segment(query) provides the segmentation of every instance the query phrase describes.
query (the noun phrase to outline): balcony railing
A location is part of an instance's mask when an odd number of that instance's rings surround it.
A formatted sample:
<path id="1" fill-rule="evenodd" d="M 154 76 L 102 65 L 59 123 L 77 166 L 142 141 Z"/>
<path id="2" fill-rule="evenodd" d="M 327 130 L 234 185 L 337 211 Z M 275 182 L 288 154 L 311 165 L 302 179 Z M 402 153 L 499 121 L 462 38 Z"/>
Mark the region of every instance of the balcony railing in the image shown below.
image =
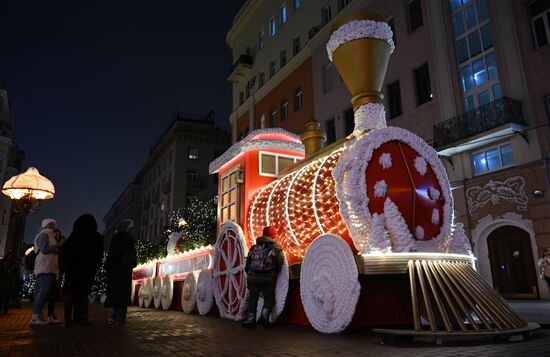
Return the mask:
<path id="1" fill-rule="evenodd" d="M 231 82 L 238 82 L 240 79 L 240 77 L 246 77 L 249 72 L 250 72 L 252 68 L 253 62 L 252 56 L 246 54 L 242 54 L 237 60 L 229 70 L 228 79 Z"/>
<path id="2" fill-rule="evenodd" d="M 473 136 L 509 123 L 525 124 L 522 115 L 522 103 L 518 100 L 506 97 L 503 97 L 494 101 L 437 124 L 433 128 L 433 147 L 437 150 L 442 148 L 450 144 Z"/>

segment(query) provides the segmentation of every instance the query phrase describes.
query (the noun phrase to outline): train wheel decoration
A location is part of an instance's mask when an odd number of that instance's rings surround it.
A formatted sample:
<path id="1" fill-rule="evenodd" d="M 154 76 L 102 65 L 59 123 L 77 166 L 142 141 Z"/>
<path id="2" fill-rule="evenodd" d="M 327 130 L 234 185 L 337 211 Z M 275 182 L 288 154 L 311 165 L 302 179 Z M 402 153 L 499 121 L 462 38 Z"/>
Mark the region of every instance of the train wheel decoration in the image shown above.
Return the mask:
<path id="1" fill-rule="evenodd" d="M 184 286 L 183 284 L 182 299 L 181 301 L 184 314 L 185 313 L 191 313 L 195 310 L 196 306 L 196 290 L 197 286 L 198 272 L 194 271 L 188 273 L 185 279 Z"/>
<path id="2" fill-rule="evenodd" d="M 160 297 L 161 297 L 161 305 L 163 310 L 168 310 L 170 307 L 172 302 L 173 294 L 173 277 L 170 275 L 166 275 L 163 280 Z"/>
<path id="3" fill-rule="evenodd" d="M 132 306 L 134 303 L 135 294 L 136 286 L 136 281 L 132 280 L 131 287 L 130 300 Z"/>
<path id="4" fill-rule="evenodd" d="M 283 266 L 277 277 L 276 291 L 275 304 L 274 308 L 270 316 L 270 322 L 274 323 L 282 313 L 284 309 L 288 292 L 289 286 L 289 270 L 286 255 L 283 262 Z M 258 301 L 257 314 L 258 319 L 263 308 L 263 297 L 260 297 Z"/>
<path id="5" fill-rule="evenodd" d="M 140 289 L 140 292 L 143 288 L 143 306 L 144 308 L 148 308 L 150 307 L 152 302 L 153 302 L 153 278 L 148 278 L 143 281 L 142 285 L 142 289 Z"/>
<path id="6" fill-rule="evenodd" d="M 154 279 L 153 290 L 153 299 L 154 307 L 157 309 L 161 308 L 161 293 L 163 282 L 163 278 L 159 275 Z"/>
<path id="7" fill-rule="evenodd" d="M 302 264 L 300 278 L 300 292 L 302 303 L 308 319 L 316 330 L 325 333 L 337 333 L 343 331 L 350 323 L 354 314 L 361 288 L 358 279 L 358 270 L 350 247 L 343 239 L 336 235 L 330 234 L 324 234 L 315 239 L 308 248 Z"/>
<path id="8" fill-rule="evenodd" d="M 220 312 L 220 317 L 235 320 L 241 320 L 244 309 L 246 290 L 245 260 L 247 253 L 244 234 L 240 226 L 232 222 L 225 222 L 221 228 L 216 242 L 215 249 L 213 271 L 213 287 L 215 300 Z"/>
<path id="9" fill-rule="evenodd" d="M 197 282 L 197 288 L 196 299 L 197 309 L 200 315 L 205 315 L 209 313 L 212 308 L 214 302 L 213 289 L 213 284 L 212 273 L 209 269 L 205 269 L 200 271 Z"/>

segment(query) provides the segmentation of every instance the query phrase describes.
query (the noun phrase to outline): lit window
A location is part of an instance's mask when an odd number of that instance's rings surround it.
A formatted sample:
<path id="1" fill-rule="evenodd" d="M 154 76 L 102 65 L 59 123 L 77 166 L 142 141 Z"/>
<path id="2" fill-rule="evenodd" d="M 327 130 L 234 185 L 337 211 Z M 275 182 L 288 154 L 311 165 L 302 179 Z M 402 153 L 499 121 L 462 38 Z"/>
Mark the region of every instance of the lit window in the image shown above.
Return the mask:
<path id="1" fill-rule="evenodd" d="M 276 19 L 274 18 L 272 18 L 269 23 L 269 31 L 270 37 L 274 37 L 276 33 Z"/>
<path id="2" fill-rule="evenodd" d="M 220 207 L 221 217 L 221 223 L 228 221 L 237 221 L 238 203 L 238 183 L 237 176 L 239 173 L 239 170 L 235 170 L 223 176 L 222 181 L 219 197 L 221 197 L 221 199 L 218 198 L 218 203 Z"/>
<path id="3" fill-rule="evenodd" d="M 513 154 L 511 145 L 510 143 L 495 147 L 479 152 L 472 154 L 472 161 L 475 175 L 477 175 L 507 167 L 513 165 Z"/>
<path id="4" fill-rule="evenodd" d="M 198 148 L 189 148 L 188 151 L 188 159 L 191 160 L 198 160 L 200 155 L 199 156 L 200 152 Z"/>
<path id="5" fill-rule="evenodd" d="M 302 157 L 288 155 L 268 153 L 264 152 L 260 152 L 259 161 L 260 159 L 259 167 L 261 176 L 278 176 L 283 171 L 294 164 L 298 161 L 302 160 Z"/>
<path id="6" fill-rule="evenodd" d="M 287 11 L 286 4 L 283 4 L 281 7 L 281 14 L 280 12 L 281 20 L 281 26 L 285 24 L 287 20 Z"/>
<path id="7" fill-rule="evenodd" d="M 301 0 L 293 0 L 294 7 L 294 11 L 295 11 L 301 7 Z"/>

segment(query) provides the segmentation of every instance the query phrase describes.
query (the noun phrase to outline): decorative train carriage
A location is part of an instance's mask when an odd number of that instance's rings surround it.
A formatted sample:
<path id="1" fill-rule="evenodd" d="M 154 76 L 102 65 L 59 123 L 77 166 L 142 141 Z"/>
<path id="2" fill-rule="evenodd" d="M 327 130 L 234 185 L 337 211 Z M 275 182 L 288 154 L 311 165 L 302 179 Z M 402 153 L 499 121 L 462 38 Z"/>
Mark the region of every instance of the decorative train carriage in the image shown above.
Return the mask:
<path id="1" fill-rule="evenodd" d="M 327 333 L 340 332 L 351 324 L 375 326 L 410 325 L 415 333 L 445 334 L 454 333 L 515 333 L 531 329 L 474 270 L 469 244 L 461 225 L 453 223 L 453 202 L 446 172 L 435 151 L 423 140 L 407 130 L 386 126 L 381 90 L 389 57 L 393 49 L 392 34 L 388 25 L 370 13 L 347 18 L 336 24 L 327 48 L 329 55 L 351 93 L 355 117 L 355 130 L 349 138 L 320 150 L 323 136 L 318 124 L 312 120 L 300 137 L 280 129 L 265 129 L 253 131 L 211 164 L 210 172 L 219 174 L 218 218 L 219 232 L 212 256 L 212 289 L 221 317 L 240 320 L 246 307 L 246 277 L 244 267 L 247 251 L 265 226 L 274 225 L 278 231 L 277 240 L 283 248 L 287 260 L 277 282 L 277 304 L 272 316 L 292 323 L 311 324 L 316 330 Z"/>

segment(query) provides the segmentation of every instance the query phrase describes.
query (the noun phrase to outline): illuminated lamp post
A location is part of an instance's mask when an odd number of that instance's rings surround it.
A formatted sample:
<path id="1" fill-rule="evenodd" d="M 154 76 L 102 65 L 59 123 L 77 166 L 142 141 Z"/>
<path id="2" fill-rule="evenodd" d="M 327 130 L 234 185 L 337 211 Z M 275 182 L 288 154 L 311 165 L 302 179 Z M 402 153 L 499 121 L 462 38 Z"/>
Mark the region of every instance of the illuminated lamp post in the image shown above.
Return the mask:
<path id="1" fill-rule="evenodd" d="M 42 200 L 50 199 L 54 197 L 55 193 L 55 189 L 53 183 L 48 179 L 40 174 L 38 170 L 33 167 L 29 167 L 26 172 L 20 174 L 12 177 L 3 184 L 2 193 L 10 197 L 13 203 L 12 208 L 15 213 L 21 213 L 25 219 L 26 214 L 36 211 Z M 16 242 L 20 245 L 13 250 L 20 251 L 24 233 L 22 230 L 20 239 Z"/>

